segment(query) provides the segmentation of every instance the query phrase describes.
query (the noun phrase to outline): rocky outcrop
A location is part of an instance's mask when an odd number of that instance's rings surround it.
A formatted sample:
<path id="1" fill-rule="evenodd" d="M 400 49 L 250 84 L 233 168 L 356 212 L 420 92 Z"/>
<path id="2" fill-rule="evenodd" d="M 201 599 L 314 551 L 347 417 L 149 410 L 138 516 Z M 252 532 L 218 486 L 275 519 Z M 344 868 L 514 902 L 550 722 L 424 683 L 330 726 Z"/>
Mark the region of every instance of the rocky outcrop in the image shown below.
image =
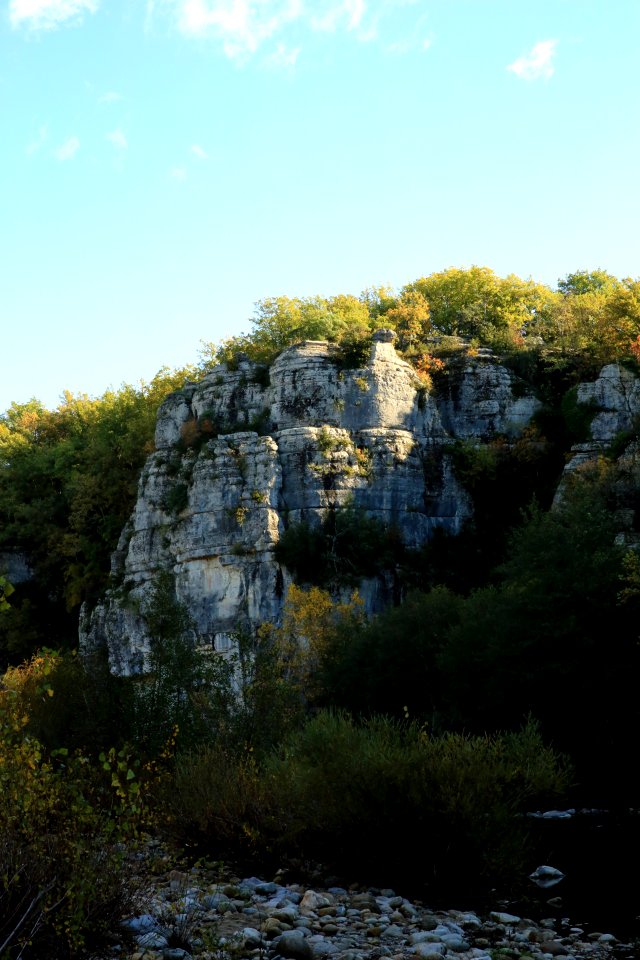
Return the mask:
<path id="1" fill-rule="evenodd" d="M 634 522 L 633 511 L 624 503 L 628 499 L 626 492 L 637 489 L 640 478 L 640 445 L 631 439 L 633 432 L 637 430 L 640 414 L 640 381 L 631 371 L 619 364 L 610 364 L 603 367 L 596 381 L 578 384 L 576 402 L 593 411 L 589 439 L 573 446 L 556 494 L 554 505 L 561 504 L 567 488 L 573 477 L 590 468 L 604 455 L 612 451 L 616 454 L 618 469 L 617 483 L 620 503 L 619 522 L 630 530 Z M 637 542 L 639 536 L 633 535 L 630 540 Z M 616 450 L 614 445 L 619 445 L 620 449 Z"/>
<path id="2" fill-rule="evenodd" d="M 397 355 L 388 330 L 375 336 L 368 365 L 358 369 L 344 369 L 334 346 L 323 342 L 305 342 L 282 352 L 268 372 L 242 360 L 235 371 L 220 366 L 201 380 L 168 397 L 158 412 L 155 452 L 149 457 L 140 479 L 137 504 L 111 563 L 115 586 L 93 611 L 83 611 L 80 640 L 85 650 L 107 645 L 113 671 L 124 675 L 145 670 L 150 650 L 143 609 L 158 571 L 167 569 L 174 573 L 177 597 L 188 604 L 197 641 L 224 652 L 236 630 L 279 619 L 290 575 L 274 558 L 274 548 L 286 527 L 303 521 L 318 526 L 330 511 L 351 505 L 399 531 L 406 546 L 419 548 L 439 527 L 456 534 L 471 514 L 471 501 L 456 479 L 448 450 L 453 439 L 464 438 L 480 442 L 496 435 L 516 437 L 537 409 L 538 401 L 519 382 L 487 352 L 466 360 L 437 393 L 428 391 L 412 367 Z M 369 611 L 389 603 L 389 583 L 378 577 L 360 585 Z"/>

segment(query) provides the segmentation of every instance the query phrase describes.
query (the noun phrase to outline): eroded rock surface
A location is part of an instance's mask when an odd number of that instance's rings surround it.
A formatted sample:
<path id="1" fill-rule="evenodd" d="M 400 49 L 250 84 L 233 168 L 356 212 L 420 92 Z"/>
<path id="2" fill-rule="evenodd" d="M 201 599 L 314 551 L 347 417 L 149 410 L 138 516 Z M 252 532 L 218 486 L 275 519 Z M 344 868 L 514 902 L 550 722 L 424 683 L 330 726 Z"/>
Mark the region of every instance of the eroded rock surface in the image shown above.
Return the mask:
<path id="1" fill-rule="evenodd" d="M 497 435 L 516 437 L 540 404 L 510 372 L 485 351 L 469 360 L 435 392 L 428 391 L 409 364 L 400 358 L 384 330 L 374 340 L 368 365 L 358 369 L 344 369 L 332 344 L 309 341 L 283 351 L 268 372 L 244 360 L 232 371 L 222 367 L 166 399 L 158 413 L 155 452 L 149 457 L 140 479 L 137 504 L 112 560 L 113 580 L 118 584 L 96 608 L 83 614 L 80 639 L 85 649 L 107 645 L 113 672 L 126 675 L 146 670 L 150 647 L 142 612 L 158 570 L 167 569 L 174 574 L 178 599 L 186 603 L 194 622 L 196 641 L 226 651 L 232 632 L 279 618 L 290 574 L 274 559 L 274 548 L 286 527 L 293 523 L 320 524 L 328 512 L 349 504 L 399 531 L 406 546 L 419 548 L 438 527 L 456 534 L 472 513 L 471 500 L 455 478 L 449 451 L 452 441 L 464 438 L 478 443 Z M 362 592 L 369 611 L 380 609 L 391 598 L 383 580 L 362 583 Z"/>
<path id="2" fill-rule="evenodd" d="M 636 545 L 640 537 L 632 532 L 636 520 L 630 501 L 635 499 L 635 491 L 640 483 L 640 443 L 630 439 L 633 432 L 637 428 L 640 416 L 640 380 L 629 370 L 620 364 L 610 364 L 603 367 L 596 381 L 578 384 L 576 399 L 578 403 L 592 408 L 593 414 L 590 426 L 590 438 L 573 446 L 555 497 L 555 504 L 559 505 L 562 501 L 568 484 L 582 471 L 592 469 L 600 458 L 612 452 L 617 462 L 616 492 L 619 505 L 617 518 L 623 530 L 620 538 Z"/>

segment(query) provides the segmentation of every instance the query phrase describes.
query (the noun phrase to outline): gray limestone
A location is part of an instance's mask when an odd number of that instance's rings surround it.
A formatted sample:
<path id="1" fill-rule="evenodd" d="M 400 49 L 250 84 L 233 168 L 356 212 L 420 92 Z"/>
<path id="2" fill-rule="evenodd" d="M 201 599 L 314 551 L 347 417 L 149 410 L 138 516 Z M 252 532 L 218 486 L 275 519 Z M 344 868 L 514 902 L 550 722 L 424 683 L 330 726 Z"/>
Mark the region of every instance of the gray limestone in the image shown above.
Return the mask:
<path id="1" fill-rule="evenodd" d="M 457 534 L 472 513 L 471 501 L 456 479 L 448 449 L 453 440 L 464 439 L 479 443 L 497 435 L 514 438 L 527 424 L 540 403 L 487 352 L 466 359 L 437 392 L 427 390 L 412 367 L 397 354 L 388 331 L 375 336 L 368 364 L 360 369 L 342 369 L 334 345 L 308 341 L 283 351 L 267 371 L 243 359 L 234 371 L 222 366 L 164 400 L 158 413 L 155 452 L 150 455 L 140 477 L 137 502 L 111 562 L 114 587 L 93 610 L 84 609 L 81 620 L 81 646 L 86 650 L 107 646 L 112 671 L 121 675 L 142 672 L 147 668 L 150 648 L 142 611 L 159 570 L 169 570 L 175 579 L 177 598 L 185 603 L 193 620 L 196 640 L 224 653 L 238 628 L 251 630 L 264 621 L 278 622 L 290 577 L 274 558 L 274 548 L 287 526 L 302 521 L 318 526 L 329 511 L 350 505 L 399 530 L 407 547 L 421 547 L 438 528 Z M 360 584 L 367 610 L 379 610 L 390 598 L 389 584 L 380 577 Z"/>

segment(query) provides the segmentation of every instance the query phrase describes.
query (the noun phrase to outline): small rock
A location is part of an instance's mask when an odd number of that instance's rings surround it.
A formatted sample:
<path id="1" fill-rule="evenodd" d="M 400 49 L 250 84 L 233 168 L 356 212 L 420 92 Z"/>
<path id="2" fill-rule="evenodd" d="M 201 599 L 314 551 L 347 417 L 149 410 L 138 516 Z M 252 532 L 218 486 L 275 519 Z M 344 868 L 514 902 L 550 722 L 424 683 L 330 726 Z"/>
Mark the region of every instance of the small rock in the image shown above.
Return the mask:
<path id="1" fill-rule="evenodd" d="M 264 924 L 264 932 L 267 938 L 271 940 L 280 935 L 283 931 L 282 925 L 279 921 L 272 917 L 268 917 Z"/>
<path id="2" fill-rule="evenodd" d="M 333 896 L 319 893 L 313 890 L 307 890 L 302 898 L 300 905 L 300 913 L 307 914 L 311 912 L 315 912 L 321 908 L 333 905 Z"/>
<path id="3" fill-rule="evenodd" d="M 275 942 L 278 954 L 284 958 L 290 958 L 290 960 L 311 960 L 313 953 L 312 949 L 310 945 L 302 932 L 298 930 L 285 931 Z"/>
<path id="4" fill-rule="evenodd" d="M 260 882 L 255 887 L 255 892 L 262 896 L 272 896 L 277 893 L 281 888 L 274 882 Z"/>
<path id="5" fill-rule="evenodd" d="M 312 938 L 312 943 L 310 940 L 310 944 L 312 951 L 315 960 L 323 960 L 323 958 L 332 957 L 340 952 L 338 947 L 330 941 L 326 940 L 320 936 L 318 939 Z"/>
<path id="6" fill-rule="evenodd" d="M 152 931 L 141 935 L 136 938 L 138 946 L 145 949 L 163 949 L 169 946 L 167 938 L 158 932 L 156 931 Z"/>
<path id="7" fill-rule="evenodd" d="M 490 919 L 497 923 L 508 925 L 513 925 L 518 923 L 521 919 L 519 916 L 504 912 L 495 911 L 490 913 Z"/>
<path id="8" fill-rule="evenodd" d="M 262 940 L 260 932 L 254 928 L 250 927 L 245 927 L 240 932 L 241 941 L 244 947 L 250 949 L 260 947 Z"/>
<path id="9" fill-rule="evenodd" d="M 551 866 L 545 865 L 540 865 L 528 877 L 538 886 L 544 890 L 555 885 L 561 881 L 565 876 L 561 871 Z"/>
<path id="10" fill-rule="evenodd" d="M 431 958 L 443 956 L 446 952 L 446 946 L 443 942 L 421 942 L 415 945 L 414 952 L 418 957 L 425 958 Z"/>
<path id="11" fill-rule="evenodd" d="M 566 955 L 568 951 L 564 944 L 556 940 L 552 940 L 541 943 L 539 948 L 543 953 L 552 955 L 553 956 L 559 956 Z"/>

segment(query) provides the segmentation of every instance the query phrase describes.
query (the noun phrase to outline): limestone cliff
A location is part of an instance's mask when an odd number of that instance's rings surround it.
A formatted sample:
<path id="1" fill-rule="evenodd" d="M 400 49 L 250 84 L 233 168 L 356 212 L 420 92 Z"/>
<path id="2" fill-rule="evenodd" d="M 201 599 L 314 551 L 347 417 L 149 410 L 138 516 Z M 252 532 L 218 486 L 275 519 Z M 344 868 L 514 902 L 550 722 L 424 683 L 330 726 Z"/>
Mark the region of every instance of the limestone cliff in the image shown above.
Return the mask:
<path id="1" fill-rule="evenodd" d="M 84 610 L 80 638 L 85 649 L 107 645 L 112 670 L 123 675 L 143 671 L 150 651 L 142 610 L 155 576 L 164 568 L 174 573 L 177 597 L 187 604 L 198 640 L 224 652 L 235 630 L 279 619 L 290 574 L 274 559 L 274 547 L 286 526 L 303 521 L 317 526 L 330 510 L 350 504 L 400 531 L 406 546 L 420 547 L 439 526 L 456 534 L 471 513 L 470 499 L 456 480 L 448 451 L 452 440 L 463 438 L 480 441 L 499 435 L 517 436 L 540 405 L 515 377 L 486 350 L 463 360 L 455 377 L 443 378 L 444 387 L 429 393 L 410 366 L 397 355 L 388 331 L 376 334 L 367 366 L 345 370 L 334 347 L 324 342 L 305 342 L 282 352 L 267 373 L 245 360 L 234 370 L 218 367 L 204 379 L 168 397 L 158 412 L 155 451 L 148 459 L 140 479 L 137 504 L 111 563 L 114 587 L 93 611 Z M 390 600 L 384 578 L 374 578 L 360 584 L 368 610 L 378 609 Z"/>
<path id="2" fill-rule="evenodd" d="M 593 411 L 588 440 L 574 445 L 557 489 L 554 504 L 561 505 L 567 486 L 574 476 L 589 468 L 605 455 L 616 460 L 616 474 L 611 493 L 615 506 L 616 521 L 619 529 L 618 542 L 637 548 L 640 541 L 640 519 L 637 515 L 637 492 L 640 487 L 640 442 L 637 437 L 640 420 L 640 380 L 628 369 L 618 363 L 605 365 L 595 381 L 578 384 L 576 400 Z"/>

